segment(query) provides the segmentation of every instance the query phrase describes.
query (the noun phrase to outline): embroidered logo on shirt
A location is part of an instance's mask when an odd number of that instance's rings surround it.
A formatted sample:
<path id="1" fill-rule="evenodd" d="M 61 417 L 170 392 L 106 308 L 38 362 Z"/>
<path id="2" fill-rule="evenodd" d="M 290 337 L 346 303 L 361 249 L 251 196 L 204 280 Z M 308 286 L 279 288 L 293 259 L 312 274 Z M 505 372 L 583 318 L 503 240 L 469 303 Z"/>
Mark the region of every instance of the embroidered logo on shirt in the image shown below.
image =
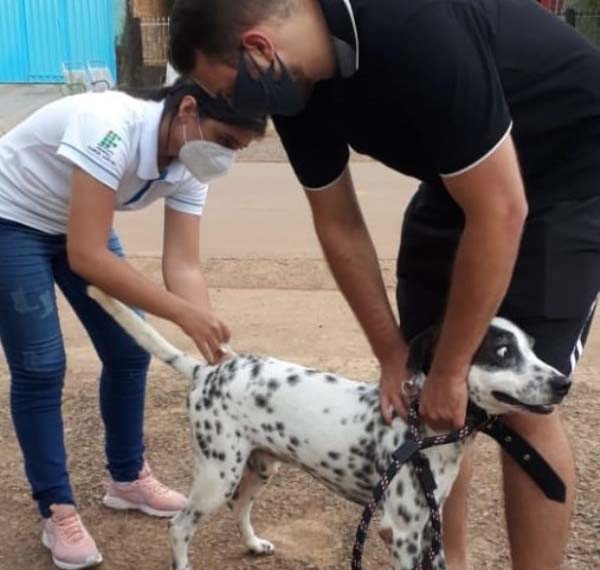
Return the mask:
<path id="1" fill-rule="evenodd" d="M 109 130 L 99 142 L 94 146 L 88 146 L 89 153 L 90 152 L 105 163 L 107 163 L 114 167 L 117 167 L 114 158 L 114 152 L 123 140 L 121 136 L 112 130 Z"/>
<path id="2" fill-rule="evenodd" d="M 102 140 L 98 143 L 98 147 L 105 150 L 110 151 L 117 148 L 122 139 L 118 134 L 111 130 L 109 130 Z"/>

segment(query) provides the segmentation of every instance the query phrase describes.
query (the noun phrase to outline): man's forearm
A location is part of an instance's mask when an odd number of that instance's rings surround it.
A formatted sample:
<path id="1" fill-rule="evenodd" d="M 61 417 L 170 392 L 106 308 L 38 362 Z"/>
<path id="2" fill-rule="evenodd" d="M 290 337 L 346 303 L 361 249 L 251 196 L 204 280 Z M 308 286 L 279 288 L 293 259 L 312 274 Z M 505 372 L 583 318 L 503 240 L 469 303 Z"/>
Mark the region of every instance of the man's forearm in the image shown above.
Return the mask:
<path id="1" fill-rule="evenodd" d="M 457 378 L 465 377 L 472 358 L 491 320 L 495 316 L 508 288 L 518 251 L 523 222 L 518 218 L 508 218 L 485 223 L 467 223 L 456 256 L 447 308 L 432 368 L 435 373 Z"/>
<path id="2" fill-rule="evenodd" d="M 382 362 L 396 352 L 403 342 L 388 300 L 375 250 L 365 225 L 349 227 L 329 227 L 317 232 L 330 268 L 339 287 L 350 305 L 365 333 L 378 360 Z"/>

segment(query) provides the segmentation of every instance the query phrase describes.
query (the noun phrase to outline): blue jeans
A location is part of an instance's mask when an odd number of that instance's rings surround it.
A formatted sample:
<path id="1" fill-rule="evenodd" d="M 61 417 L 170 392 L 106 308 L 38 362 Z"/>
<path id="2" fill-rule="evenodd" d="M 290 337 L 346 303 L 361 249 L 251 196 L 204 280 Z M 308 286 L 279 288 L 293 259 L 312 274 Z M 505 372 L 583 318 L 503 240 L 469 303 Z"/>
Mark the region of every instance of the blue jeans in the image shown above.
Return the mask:
<path id="1" fill-rule="evenodd" d="M 51 504 L 75 504 L 67 470 L 61 411 L 61 399 L 66 367 L 65 351 L 59 323 L 54 284 L 58 285 L 89 334 L 103 367 L 100 379 L 100 406 L 106 434 L 106 453 L 109 471 L 114 481 L 134 481 L 143 465 L 143 420 L 146 377 L 150 358 L 86 293 L 87 283 L 69 269 L 65 235 L 50 235 L 8 220 L 0 219 L 0 338 L 11 373 L 11 411 L 16 432 L 24 457 L 26 474 L 43 517 L 49 517 Z M 124 256 L 117 235 L 112 234 L 107 247 L 117 255 Z"/>

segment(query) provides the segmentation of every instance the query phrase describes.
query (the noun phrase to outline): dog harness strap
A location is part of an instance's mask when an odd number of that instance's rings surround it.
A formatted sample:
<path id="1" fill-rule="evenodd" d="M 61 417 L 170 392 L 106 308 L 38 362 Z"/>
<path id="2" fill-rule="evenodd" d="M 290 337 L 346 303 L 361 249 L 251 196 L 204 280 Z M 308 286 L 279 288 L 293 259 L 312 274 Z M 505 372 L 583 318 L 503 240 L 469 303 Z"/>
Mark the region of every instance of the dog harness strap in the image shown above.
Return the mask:
<path id="1" fill-rule="evenodd" d="M 488 424 L 482 428 L 483 432 L 497 441 L 501 446 L 521 467 L 537 485 L 547 498 L 556 502 L 564 503 L 566 499 L 566 488 L 564 483 L 554 470 L 534 447 L 515 431 L 499 420 Z"/>
<path id="2" fill-rule="evenodd" d="M 387 488 L 404 463 L 412 462 L 431 514 L 432 538 L 430 548 L 419 560 L 414 570 L 431 570 L 435 558 L 441 549 L 442 541 L 440 512 L 434 494 L 436 485 L 427 457 L 420 452 L 430 447 L 452 443 L 463 440 L 475 431 L 481 431 L 496 440 L 509 455 L 515 460 L 540 488 L 547 498 L 561 503 L 565 503 L 566 491 L 564 483 L 549 464 L 523 437 L 500 421 L 497 416 L 490 416 L 473 404 L 469 405 L 467 421 L 464 427 L 457 431 L 421 439 L 418 403 L 416 399 L 408 411 L 408 429 L 407 440 L 391 455 L 392 461 L 380 482 L 375 487 L 371 501 L 365 508 L 356 533 L 351 566 L 351 570 L 362 570 L 362 554 L 370 521 Z"/>

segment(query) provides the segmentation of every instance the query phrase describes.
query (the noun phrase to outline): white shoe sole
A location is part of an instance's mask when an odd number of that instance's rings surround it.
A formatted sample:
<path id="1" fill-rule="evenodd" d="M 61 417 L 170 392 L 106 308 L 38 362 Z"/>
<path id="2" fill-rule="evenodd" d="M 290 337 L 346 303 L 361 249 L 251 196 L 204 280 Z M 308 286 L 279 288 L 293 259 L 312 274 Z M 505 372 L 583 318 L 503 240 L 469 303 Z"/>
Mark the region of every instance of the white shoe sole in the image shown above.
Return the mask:
<path id="1" fill-rule="evenodd" d="M 42 543 L 51 553 L 52 558 L 54 565 L 58 568 L 62 570 L 78 570 L 95 567 L 99 565 L 103 562 L 102 554 L 98 552 L 98 556 L 95 560 L 84 563 L 76 564 L 70 563 L 57 559 L 52 552 L 48 537 L 46 532 L 44 529 L 42 536 Z"/>
<path id="2" fill-rule="evenodd" d="M 103 499 L 103 503 L 106 507 L 118 510 L 136 510 L 148 515 L 161 518 L 169 518 L 174 516 L 180 511 L 162 511 L 154 509 L 146 505 L 140 505 L 132 503 L 123 499 L 106 494 Z"/>

